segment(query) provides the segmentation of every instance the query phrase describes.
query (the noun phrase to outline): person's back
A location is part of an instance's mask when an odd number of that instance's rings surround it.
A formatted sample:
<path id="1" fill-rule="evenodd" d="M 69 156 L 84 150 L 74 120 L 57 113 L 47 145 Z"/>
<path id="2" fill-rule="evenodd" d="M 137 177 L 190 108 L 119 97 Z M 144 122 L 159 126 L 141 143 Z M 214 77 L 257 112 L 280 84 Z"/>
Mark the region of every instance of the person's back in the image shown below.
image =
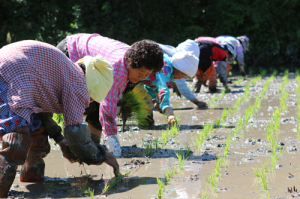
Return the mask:
<path id="1" fill-rule="evenodd" d="M 11 108 L 19 115 L 29 120 L 31 113 L 47 112 L 64 113 L 74 110 L 73 115 L 68 114 L 64 114 L 66 125 L 81 123 L 84 110 L 89 104 L 89 96 L 83 72 L 78 65 L 73 63 L 52 45 L 41 42 L 28 40 L 10 44 L 4 47 L 0 51 L 0 74 L 9 85 L 8 97 Z"/>

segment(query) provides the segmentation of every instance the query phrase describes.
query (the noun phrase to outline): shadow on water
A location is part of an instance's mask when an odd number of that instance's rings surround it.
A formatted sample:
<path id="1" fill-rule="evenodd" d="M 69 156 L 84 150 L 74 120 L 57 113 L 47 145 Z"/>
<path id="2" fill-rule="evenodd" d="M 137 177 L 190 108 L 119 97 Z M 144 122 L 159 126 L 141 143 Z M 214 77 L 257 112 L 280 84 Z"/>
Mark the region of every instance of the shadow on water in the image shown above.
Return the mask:
<path id="1" fill-rule="evenodd" d="M 24 198 L 70 198 L 91 197 L 91 192 L 96 196 L 101 195 L 104 185 L 111 181 L 107 179 L 99 179 L 101 175 L 87 175 L 79 177 L 69 178 L 46 177 L 44 182 L 33 183 L 25 186 L 28 192 L 12 190 L 9 192 L 9 196 L 15 198 L 19 197 Z M 118 181 L 114 186 L 110 188 L 106 195 L 110 195 L 125 192 L 129 190 L 133 189 L 141 185 L 157 184 L 156 177 L 144 177 L 134 176 L 132 177 L 124 178 Z M 140 159 L 136 158 L 124 163 L 123 166 L 129 166 L 134 163 L 138 168 L 142 165 L 151 163 L 151 159 L 160 158 L 160 154 L 162 154 L 161 158 L 173 157 L 177 158 L 175 153 L 180 153 L 180 150 L 164 149 L 160 149 L 157 151 L 153 149 L 148 160 L 148 162 L 144 162 L 145 159 Z M 193 155 L 193 152 L 187 157 L 186 150 L 182 150 L 183 155 L 188 158 L 188 160 L 195 164 L 201 164 L 202 161 L 211 161 L 217 159 L 217 156 L 205 152 L 201 155 Z M 126 147 L 126 146 L 121 148 L 123 150 L 126 148 L 133 148 L 131 147 Z M 131 151 L 132 156 L 130 157 L 134 157 L 133 151 Z M 132 147 L 137 151 L 138 147 Z M 165 154 L 170 154 L 166 157 Z"/>
<path id="2" fill-rule="evenodd" d="M 161 125 L 149 126 L 140 126 L 139 128 L 143 130 L 168 130 L 170 126 L 166 124 L 159 124 Z M 180 130 L 188 130 L 203 129 L 204 127 L 204 125 L 186 125 L 182 124 L 181 123 L 179 131 Z M 235 126 L 218 125 L 214 125 L 214 128 L 235 128 Z M 222 110 L 224 109 L 219 109 Z"/>
<path id="3" fill-rule="evenodd" d="M 8 196 L 27 198 L 72 198 L 91 197 L 90 191 L 96 196 L 101 194 L 104 187 L 108 180 L 104 180 L 102 179 L 98 180 L 94 180 L 88 176 L 83 177 L 69 178 L 56 178 L 56 180 L 48 180 L 46 176 L 45 182 L 34 183 L 26 186 L 26 189 L 28 189 L 29 193 L 27 192 L 11 190 Z M 141 185 L 157 184 L 156 177 L 140 177 L 136 176 L 134 177 L 125 178 L 119 181 L 111 188 L 109 190 L 106 195 L 117 193 L 121 193 L 135 188 Z"/>
<path id="4" fill-rule="evenodd" d="M 67 178 L 54 178 L 46 177 L 45 181 L 31 184 L 27 185 L 26 188 L 30 192 L 25 192 L 21 191 L 11 190 L 9 194 L 10 196 L 26 198 L 56 198 L 77 197 L 90 197 L 89 189 L 94 190 L 94 194 L 97 195 L 101 194 L 103 188 L 105 184 L 105 180 L 102 179 L 98 180 L 93 180 L 91 177 L 93 176 L 81 176 L 83 177 Z"/>
<path id="5" fill-rule="evenodd" d="M 139 164 L 146 164 L 151 163 L 151 159 L 168 158 L 174 158 L 178 159 L 176 154 L 180 154 L 181 152 L 187 158 L 189 153 L 190 154 L 189 159 L 205 161 L 209 160 L 213 160 L 217 157 L 216 156 L 209 154 L 205 152 L 204 153 L 200 155 L 200 154 L 195 155 L 192 151 L 185 149 L 180 150 L 176 150 L 168 148 L 160 148 L 160 147 L 156 149 L 154 142 L 154 141 L 149 139 L 144 141 L 144 145 L 146 143 L 152 143 L 152 147 L 151 151 L 147 157 L 149 161 L 139 160 L 136 162 L 125 162 L 123 166 L 134 164 L 136 165 Z M 122 157 L 125 158 L 145 158 L 146 156 L 146 146 L 138 147 L 135 145 L 131 145 L 133 146 L 121 146 L 122 152 Z M 178 147 L 179 144 L 170 140 L 165 144 L 172 146 L 170 147 Z M 161 146 L 161 144 L 158 145 Z"/>

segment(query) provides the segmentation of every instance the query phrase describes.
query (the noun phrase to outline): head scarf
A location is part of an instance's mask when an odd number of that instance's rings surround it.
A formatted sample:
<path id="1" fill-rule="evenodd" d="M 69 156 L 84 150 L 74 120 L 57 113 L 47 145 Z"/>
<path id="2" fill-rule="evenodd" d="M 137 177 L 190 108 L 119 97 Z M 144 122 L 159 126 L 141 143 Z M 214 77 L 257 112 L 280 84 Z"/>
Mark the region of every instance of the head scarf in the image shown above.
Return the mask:
<path id="1" fill-rule="evenodd" d="M 195 41 L 188 39 L 187 40 L 181 43 L 176 47 L 177 51 L 193 51 L 195 56 L 199 58 L 200 54 L 200 50 L 198 45 L 195 42 Z"/>
<path id="2" fill-rule="evenodd" d="M 81 63 L 85 65 L 86 66 L 86 70 L 85 77 L 88 90 L 90 97 L 95 100 L 95 101 L 100 103 L 106 96 L 110 89 L 113 83 L 113 67 L 100 55 L 95 56 L 97 57 L 86 56 L 82 59 L 79 60 L 75 63 Z"/>
<path id="3" fill-rule="evenodd" d="M 249 39 L 245 34 L 244 36 L 240 36 L 236 38 L 241 42 L 241 43 L 243 47 L 246 51 L 249 51 Z"/>
<path id="4" fill-rule="evenodd" d="M 196 57 L 193 51 L 181 51 L 176 53 L 175 53 L 172 58 L 172 63 L 174 67 L 185 74 L 190 76 L 191 77 L 195 76 L 196 73 L 198 68 L 199 60 L 197 56 Z"/>

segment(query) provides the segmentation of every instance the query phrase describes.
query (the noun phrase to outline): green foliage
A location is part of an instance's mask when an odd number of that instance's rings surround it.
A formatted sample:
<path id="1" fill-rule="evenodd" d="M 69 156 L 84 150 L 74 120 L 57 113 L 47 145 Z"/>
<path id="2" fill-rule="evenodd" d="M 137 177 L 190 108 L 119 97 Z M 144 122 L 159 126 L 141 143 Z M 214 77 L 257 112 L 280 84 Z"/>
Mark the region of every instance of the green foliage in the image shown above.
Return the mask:
<path id="1" fill-rule="evenodd" d="M 245 80 L 245 78 L 243 77 L 239 78 L 238 78 L 236 82 L 234 82 L 234 86 L 236 86 Z"/>
<path id="2" fill-rule="evenodd" d="M 152 150 L 152 142 L 146 144 L 146 149 L 145 150 L 146 156 L 149 156 L 151 154 Z"/>
<path id="3" fill-rule="evenodd" d="M 91 188 L 89 188 L 84 192 L 90 195 L 91 199 L 94 199 L 94 190 Z"/>
<path id="4" fill-rule="evenodd" d="M 183 170 L 183 168 L 186 162 L 187 158 L 185 159 L 182 149 L 181 151 L 181 148 L 179 153 L 175 153 L 179 161 L 179 165 L 178 168 L 179 170 Z"/>
<path id="5" fill-rule="evenodd" d="M 188 144 L 187 142 L 185 151 L 187 156 L 190 156 L 191 152 L 189 142 Z"/>
<path id="6" fill-rule="evenodd" d="M 251 70 L 253 65 L 265 68 L 299 63 L 299 54 L 300 28 L 296 25 L 300 16 L 300 2 L 296 0 L 284 1 L 277 0 L 271 1 L 253 1 L 243 0 L 239 1 L 229 0 L 211 1 L 189 0 L 183 1 L 176 0 L 154 1 L 129 1 L 113 0 L 109 1 L 101 0 L 96 1 L 80 0 L 67 0 L 63 1 L 55 0 L 49 1 L 35 0 L 1 1 L 0 11 L 2 18 L 0 22 L 0 47 L 8 43 L 28 39 L 44 41 L 56 45 L 68 35 L 81 32 L 92 33 L 97 33 L 131 44 L 136 41 L 147 38 L 165 44 L 176 46 L 187 38 L 194 39 L 200 36 L 209 36 L 230 35 L 237 36 L 246 34 L 250 39 L 250 50 L 245 56 L 247 64 Z M 220 15 L 224 20 L 220 21 Z"/>
<path id="7" fill-rule="evenodd" d="M 200 134 L 195 136 L 194 144 L 196 148 L 197 148 L 201 147 L 206 137 L 207 138 L 212 132 L 213 128 L 213 124 L 207 124 L 209 125 L 205 125 L 203 130 L 199 133 Z"/>
<path id="8" fill-rule="evenodd" d="M 54 112 L 52 119 L 63 129 L 63 114 L 55 114 Z"/>
<path id="9" fill-rule="evenodd" d="M 166 173 L 164 174 L 165 180 L 165 184 L 169 184 L 168 183 L 175 173 L 174 172 L 174 171 L 169 170 L 168 166 L 166 169 L 167 169 Z"/>
<path id="10" fill-rule="evenodd" d="M 163 181 L 161 179 L 157 178 L 157 182 L 158 186 L 157 195 L 159 199 L 163 198 L 162 197 L 162 195 L 165 190 L 165 185 Z"/>
<path id="11" fill-rule="evenodd" d="M 119 102 L 121 108 L 120 111 L 122 114 L 126 114 L 127 119 L 128 118 L 133 117 L 137 118 L 138 124 L 142 126 L 147 125 L 147 118 L 148 114 L 146 109 L 142 108 L 145 106 L 145 101 L 139 99 L 137 95 L 134 92 L 130 91 L 131 92 L 126 92 L 122 97 Z"/>
<path id="12" fill-rule="evenodd" d="M 202 191 L 201 197 L 199 198 L 204 199 L 210 199 L 210 197 L 206 191 Z"/>
<path id="13" fill-rule="evenodd" d="M 158 151 L 159 141 L 157 137 L 154 141 L 155 143 L 156 153 Z"/>
<path id="14" fill-rule="evenodd" d="M 251 84 L 253 85 L 257 84 L 255 83 L 263 78 L 261 77 L 263 76 L 259 75 L 255 77 L 250 79 Z"/>

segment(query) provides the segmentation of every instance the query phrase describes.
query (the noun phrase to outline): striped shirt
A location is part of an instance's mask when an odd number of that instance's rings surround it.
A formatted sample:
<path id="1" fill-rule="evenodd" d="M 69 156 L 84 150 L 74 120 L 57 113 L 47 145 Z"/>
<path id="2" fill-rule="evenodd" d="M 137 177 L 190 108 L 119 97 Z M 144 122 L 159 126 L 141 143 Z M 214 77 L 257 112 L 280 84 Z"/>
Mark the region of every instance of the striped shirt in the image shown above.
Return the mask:
<path id="1" fill-rule="evenodd" d="M 124 91 L 128 82 L 128 70 L 125 58 L 125 53 L 131 47 L 124 43 L 102 36 L 98 34 L 75 34 L 67 37 L 67 42 L 69 55 L 71 60 L 75 62 L 80 59 L 87 55 L 94 56 L 100 54 L 103 58 L 109 62 L 114 69 L 113 75 L 114 79 L 114 82 L 111 88 L 106 97 L 100 104 L 99 115 L 99 119 L 102 126 L 103 133 L 105 137 L 117 134 L 117 124 L 115 120 L 117 113 L 117 103 L 119 99 L 120 94 Z"/>
<path id="2" fill-rule="evenodd" d="M 89 106 L 89 96 L 83 71 L 78 65 L 73 63 L 60 51 L 52 45 L 37 41 L 25 40 L 5 46 L 0 50 L 0 74 L 8 85 L 7 99 L 10 107 L 17 115 L 25 119 L 30 123 L 30 117 L 32 113 L 46 112 L 57 113 L 63 113 L 65 125 L 73 125 L 83 123 L 83 115 L 85 108 Z"/>

